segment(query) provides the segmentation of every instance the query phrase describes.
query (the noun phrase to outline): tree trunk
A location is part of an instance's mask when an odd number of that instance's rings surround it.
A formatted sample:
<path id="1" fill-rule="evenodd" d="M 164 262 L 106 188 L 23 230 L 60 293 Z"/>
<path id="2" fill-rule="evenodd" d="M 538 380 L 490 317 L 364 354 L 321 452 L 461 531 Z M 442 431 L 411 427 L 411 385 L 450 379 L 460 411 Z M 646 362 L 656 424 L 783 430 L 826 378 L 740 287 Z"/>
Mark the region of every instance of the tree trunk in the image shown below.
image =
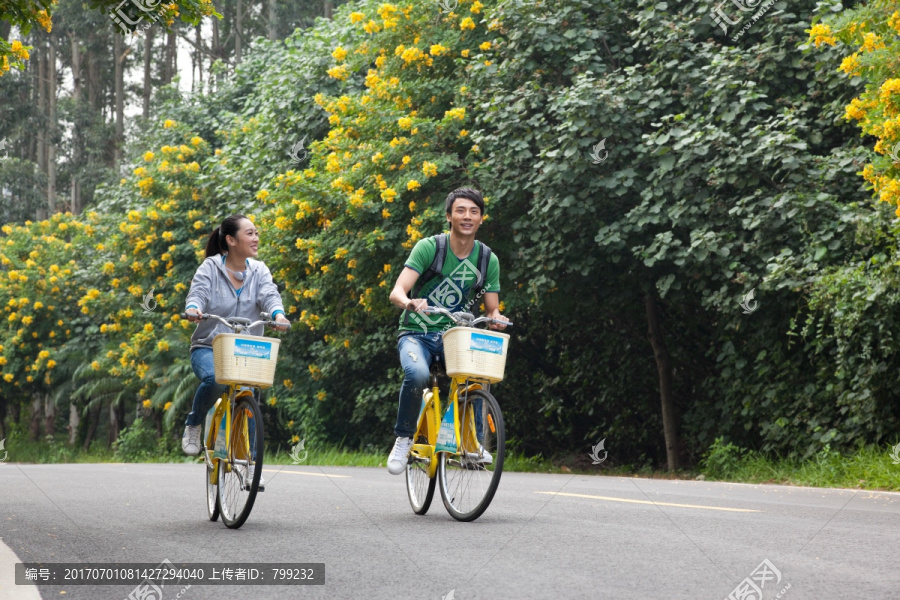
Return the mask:
<path id="1" fill-rule="evenodd" d="M 672 375 L 671 358 L 662 337 L 659 325 L 657 303 L 654 291 L 650 290 L 645 293 L 645 304 L 648 323 L 648 338 L 653 349 L 658 372 L 660 394 L 668 470 L 672 472 L 679 468 L 679 444 L 677 425 L 672 394 Z"/>
<path id="2" fill-rule="evenodd" d="M 110 447 L 118 439 L 123 420 L 120 413 L 119 407 L 114 403 L 109 406 L 109 434 L 108 439 Z"/>
<path id="3" fill-rule="evenodd" d="M 56 141 L 57 121 L 56 117 L 57 95 L 56 47 L 54 37 L 49 37 L 48 59 L 48 126 L 47 173 L 48 180 L 47 191 L 47 197 L 48 217 L 56 212 L 56 154 L 57 145 Z"/>
<path id="4" fill-rule="evenodd" d="M 68 444 L 73 447 L 76 444 L 78 431 L 81 419 L 80 418 L 80 411 L 75 403 L 70 402 L 69 409 L 69 424 L 67 428 L 69 432 L 69 437 Z"/>
<path id="5" fill-rule="evenodd" d="M 88 427 L 82 447 L 84 451 L 89 450 L 91 442 L 92 442 L 98 426 L 102 409 L 102 403 L 94 409 L 88 412 Z"/>
<path id="6" fill-rule="evenodd" d="M 6 431 L 5 422 L 7 414 L 7 402 L 6 397 L 0 396 L 0 440 L 5 440 L 6 436 Z"/>
<path id="7" fill-rule="evenodd" d="M 237 0 L 236 7 L 236 16 L 234 29 L 235 39 L 235 65 L 240 65 L 242 58 L 241 50 L 242 34 L 242 14 L 241 16 L 242 8 L 242 0 Z"/>
<path id="8" fill-rule="evenodd" d="M 218 24 L 218 19 L 213 18 L 212 21 L 212 38 L 211 55 L 216 58 L 210 61 L 210 66 L 211 70 L 214 60 L 222 57 L 222 52 L 220 46 L 220 40 Z M 212 74 L 211 72 L 210 83 L 210 91 L 212 91 L 213 83 Z M 217 90 L 219 86 L 219 76 L 217 76 L 215 80 Z M 222 12 L 216 7 L 217 11 Z"/>
<path id="9" fill-rule="evenodd" d="M 46 69 L 44 54 L 41 50 L 41 42 L 39 37 L 35 41 L 32 59 L 37 62 L 37 92 L 38 96 L 37 101 L 37 113 L 39 118 L 37 136 L 36 161 L 40 171 L 46 173 L 46 136 L 45 103 L 46 95 L 45 91 Z M 43 210 L 38 208 L 36 219 L 40 221 L 44 219 Z"/>
<path id="10" fill-rule="evenodd" d="M 78 120 L 76 119 L 73 131 L 73 168 L 70 177 L 70 209 L 73 214 L 78 215 L 81 211 L 79 193 L 79 184 L 76 175 L 76 168 L 80 161 L 79 142 L 81 137 L 79 129 Z M 81 89 L 81 57 L 79 44 L 75 33 L 70 31 L 71 50 L 72 58 L 71 67 L 73 79 L 73 86 L 72 99 L 77 112 L 80 103 Z"/>
<path id="11" fill-rule="evenodd" d="M 124 43 L 122 35 L 116 34 L 114 47 L 115 65 L 115 108 L 116 116 L 114 161 L 116 169 L 120 167 L 122 160 L 122 147 L 124 143 Z"/>
<path id="12" fill-rule="evenodd" d="M 44 396 L 44 425 L 45 435 L 50 436 L 55 435 L 56 409 L 55 402 L 54 402 L 50 393 L 46 393 Z"/>
<path id="13" fill-rule="evenodd" d="M 323 12 L 326 19 L 333 19 L 333 4 L 332 0 L 324 0 Z"/>
<path id="14" fill-rule="evenodd" d="M 144 56 L 143 54 L 144 66 L 143 95 L 143 110 L 142 115 L 144 120 L 148 120 L 150 115 L 150 103 L 152 87 L 152 61 L 151 63 L 153 42 L 156 27 L 152 25 L 147 29 L 144 41 Z"/>
<path id="15" fill-rule="evenodd" d="M 12 423 L 18 426 L 21 422 L 21 413 L 22 413 L 20 404 L 17 402 L 11 402 L 9 408 L 9 412 L 11 417 Z"/>
<path id="16" fill-rule="evenodd" d="M 31 412 L 30 435 L 32 441 L 38 441 L 40 436 L 42 416 L 43 412 L 43 402 L 39 394 L 32 394 Z"/>
<path id="17" fill-rule="evenodd" d="M 272 41 L 277 40 L 277 21 L 276 0 L 268 0 L 268 39 Z"/>
<path id="18" fill-rule="evenodd" d="M 164 71 L 163 84 L 166 85 L 170 84 L 175 76 L 177 71 L 177 57 L 176 34 L 170 31 L 167 35 L 165 59 L 165 67 Z"/>
<path id="19" fill-rule="evenodd" d="M 203 88 L 203 53 L 200 49 L 203 47 L 202 42 L 201 26 L 199 24 L 196 28 L 197 60 L 198 70 L 199 90 L 202 94 Z"/>

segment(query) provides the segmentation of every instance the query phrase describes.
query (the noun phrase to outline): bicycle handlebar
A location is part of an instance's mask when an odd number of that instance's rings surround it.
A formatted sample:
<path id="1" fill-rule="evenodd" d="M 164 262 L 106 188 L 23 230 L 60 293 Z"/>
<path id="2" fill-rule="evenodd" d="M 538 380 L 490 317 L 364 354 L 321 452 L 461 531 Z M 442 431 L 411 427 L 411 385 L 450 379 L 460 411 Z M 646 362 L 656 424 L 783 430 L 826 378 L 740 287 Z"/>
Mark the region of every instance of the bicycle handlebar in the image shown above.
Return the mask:
<path id="1" fill-rule="evenodd" d="M 496 324 L 500 324 L 506 326 L 513 326 L 512 321 L 503 321 L 487 317 L 482 317 L 476 318 L 471 313 L 463 312 L 452 313 L 444 307 L 428 306 L 422 312 L 426 314 L 442 314 L 448 317 L 459 325 L 466 326 L 474 326 L 481 323 Z"/>
<path id="2" fill-rule="evenodd" d="M 260 315 L 264 319 L 250 323 L 249 319 L 238 317 L 234 317 L 224 318 L 218 315 L 207 313 L 199 313 L 200 320 L 207 320 L 211 317 L 216 319 L 237 333 L 248 330 L 261 324 L 270 326 L 274 328 L 283 327 L 291 328 L 292 323 L 279 323 L 269 317 L 267 313 L 262 312 Z M 189 320 L 187 311 L 179 315 L 184 319 Z"/>

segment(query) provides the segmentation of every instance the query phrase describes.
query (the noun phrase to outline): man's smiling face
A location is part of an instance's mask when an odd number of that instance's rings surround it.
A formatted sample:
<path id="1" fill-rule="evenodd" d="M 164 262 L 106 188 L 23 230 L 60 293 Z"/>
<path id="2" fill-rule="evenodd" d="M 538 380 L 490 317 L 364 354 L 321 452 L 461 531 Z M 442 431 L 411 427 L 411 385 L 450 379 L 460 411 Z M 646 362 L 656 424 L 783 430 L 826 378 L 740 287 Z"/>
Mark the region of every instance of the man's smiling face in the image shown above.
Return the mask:
<path id="1" fill-rule="evenodd" d="M 471 236 L 475 234 L 483 221 L 483 216 L 479 208 L 474 201 L 467 198 L 457 198 L 453 203 L 450 214 L 446 217 L 451 226 L 451 232 L 466 236 Z"/>

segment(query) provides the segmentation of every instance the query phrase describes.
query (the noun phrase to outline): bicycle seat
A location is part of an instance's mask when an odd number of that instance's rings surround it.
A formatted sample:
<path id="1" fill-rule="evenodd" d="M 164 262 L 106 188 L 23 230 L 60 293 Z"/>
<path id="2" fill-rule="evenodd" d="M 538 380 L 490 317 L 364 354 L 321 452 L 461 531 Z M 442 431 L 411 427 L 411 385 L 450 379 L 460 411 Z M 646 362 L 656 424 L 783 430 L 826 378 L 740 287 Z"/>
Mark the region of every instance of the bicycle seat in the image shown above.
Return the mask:
<path id="1" fill-rule="evenodd" d="M 251 324 L 251 320 L 247 318 L 237 317 L 228 317 L 226 320 L 232 323 L 247 326 Z"/>

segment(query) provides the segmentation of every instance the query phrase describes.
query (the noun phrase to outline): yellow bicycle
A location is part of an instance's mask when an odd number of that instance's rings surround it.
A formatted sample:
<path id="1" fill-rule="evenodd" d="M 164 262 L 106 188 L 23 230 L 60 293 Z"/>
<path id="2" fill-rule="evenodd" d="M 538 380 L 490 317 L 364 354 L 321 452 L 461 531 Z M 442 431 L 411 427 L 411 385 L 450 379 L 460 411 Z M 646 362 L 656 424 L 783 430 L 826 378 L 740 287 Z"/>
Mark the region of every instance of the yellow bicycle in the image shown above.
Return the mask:
<path id="1" fill-rule="evenodd" d="M 273 384 L 280 339 L 243 334 L 258 325 L 275 325 L 265 312 L 262 319 L 251 324 L 250 319 L 203 314 L 200 319 L 216 318 L 235 332 L 216 335 L 213 342 L 216 382 L 229 385 L 228 389 L 209 412 L 206 419 L 206 432 L 202 452 L 206 466 L 207 509 L 210 521 L 216 521 L 220 514 L 225 525 L 230 528 L 240 528 L 250 515 L 258 491 L 264 491 L 260 484 L 264 452 L 264 436 L 262 415 L 252 388 L 265 389 Z"/>
<path id="2" fill-rule="evenodd" d="M 422 311 L 428 314 L 445 314 L 458 325 L 443 333 L 444 365 L 434 361 L 431 366 L 431 388 L 425 390 L 417 428 L 406 469 L 406 481 L 409 500 L 415 515 L 426 515 L 433 498 L 436 484 L 440 483 L 441 497 L 448 512 L 458 521 L 473 521 L 483 514 L 491 502 L 498 487 L 505 457 L 505 428 L 500 406 L 490 391 L 490 385 L 503 379 L 509 338 L 507 334 L 475 328 L 479 324 L 503 323 L 509 327 L 513 324 L 461 312 L 453 313 L 441 307 L 429 307 Z M 438 385 L 438 376 L 447 375 L 451 380 L 446 407 L 442 405 Z"/>

